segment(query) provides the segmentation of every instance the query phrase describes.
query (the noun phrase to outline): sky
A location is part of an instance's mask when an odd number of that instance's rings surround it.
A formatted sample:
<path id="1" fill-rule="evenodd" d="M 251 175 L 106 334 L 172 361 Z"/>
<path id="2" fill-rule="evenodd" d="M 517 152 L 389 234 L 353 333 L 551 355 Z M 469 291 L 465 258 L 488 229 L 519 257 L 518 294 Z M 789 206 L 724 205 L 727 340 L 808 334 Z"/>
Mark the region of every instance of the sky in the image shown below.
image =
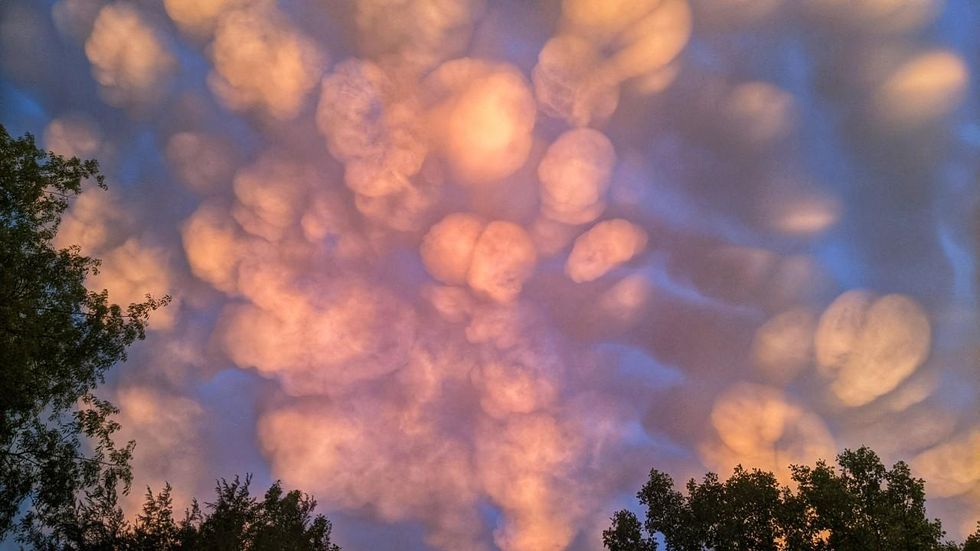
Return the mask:
<path id="1" fill-rule="evenodd" d="M 177 508 L 211 492 L 216 478 L 253 472 L 256 491 L 275 480 L 315 495 L 345 550 L 595 550 L 614 510 L 638 506 L 634 496 L 653 466 L 681 480 L 712 470 L 726 476 L 737 463 L 773 471 L 786 482 L 789 465 L 831 459 L 840 450 L 869 444 L 888 463 L 904 459 L 927 483 L 928 507 L 960 539 L 980 520 L 980 81 L 980 4 L 971 0 L 9 0 L 0 2 L 0 121 L 13 136 L 30 132 L 50 151 L 100 160 L 110 190 L 88 187 L 65 215 L 57 241 L 104 260 L 90 284 L 121 304 L 170 293 L 174 302 L 153 315 L 147 337 L 110 373 L 100 393 L 120 407 L 121 440 L 136 439 L 134 490 L 124 503 L 133 515 L 147 485 L 174 484 Z"/>

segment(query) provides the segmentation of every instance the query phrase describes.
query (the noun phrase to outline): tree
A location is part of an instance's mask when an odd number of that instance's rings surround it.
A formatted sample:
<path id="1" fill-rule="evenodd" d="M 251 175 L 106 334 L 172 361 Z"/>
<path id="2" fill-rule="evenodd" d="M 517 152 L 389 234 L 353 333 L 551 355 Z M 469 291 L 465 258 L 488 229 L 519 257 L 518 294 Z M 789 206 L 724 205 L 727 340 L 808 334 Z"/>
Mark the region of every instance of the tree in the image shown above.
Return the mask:
<path id="1" fill-rule="evenodd" d="M 968 537 L 963 546 L 962 551 L 980 551 L 980 521 L 977 525 L 977 530 L 975 533 Z"/>
<path id="2" fill-rule="evenodd" d="M 780 486 L 772 473 L 738 467 L 727 481 L 721 483 L 715 473 L 708 473 L 700 483 L 692 479 L 688 482 L 686 496 L 674 489 L 674 482 L 667 474 L 653 469 L 647 482 L 636 496 L 647 509 L 643 527 L 647 535 L 640 534 L 638 518 L 627 510 L 613 515 L 611 527 L 602 533 L 606 549 L 627 551 L 657 549 L 655 534 L 662 534 L 669 551 L 733 550 L 878 551 L 895 549 L 912 550 L 980 550 L 980 530 L 962 546 L 943 541 L 945 534 L 939 521 L 926 517 L 924 480 L 913 477 L 905 462 L 896 463 L 889 471 L 871 449 L 864 447 L 854 451 L 846 450 L 836 457 L 839 470 L 819 460 L 815 467 L 793 465 L 790 470 L 797 489 Z"/>
<path id="3" fill-rule="evenodd" d="M 277 551 L 340 551 L 339 547 L 331 542 L 332 524 L 322 515 L 312 516 L 317 503 L 314 499 L 296 490 L 284 492 L 280 482 L 275 482 L 260 500 L 250 495 L 250 476 L 243 480 L 236 476 L 232 481 L 220 480 L 215 488 L 216 500 L 206 504 L 204 514 L 195 499 L 180 523 L 175 522 L 171 495 L 172 489 L 169 483 L 156 495 L 148 487 L 142 511 L 134 524 L 114 521 L 122 515 L 117 506 L 111 512 L 90 522 L 79 517 L 80 529 L 69 532 L 76 538 L 57 541 L 57 549 L 73 551 L 123 550 L 132 551 L 220 550 Z M 109 524 L 103 529 L 93 529 L 101 520 Z"/>
<path id="4" fill-rule="evenodd" d="M 157 301 L 148 295 L 146 301 L 123 308 L 109 302 L 107 291 L 93 292 L 84 287 L 86 277 L 97 272 L 99 260 L 81 255 L 77 246 L 58 250 L 52 242 L 71 199 L 81 192 L 83 181 L 92 180 L 101 188 L 106 188 L 96 161 L 64 158 L 38 149 L 30 134 L 16 140 L 0 125 L 0 289 L 0 541 L 13 532 L 19 541 L 41 549 L 60 539 L 82 536 L 65 532 L 79 529 L 81 520 L 112 501 L 118 483 L 127 488 L 131 478 L 129 463 L 133 444 L 118 448 L 110 437 L 119 427 L 110 417 L 118 411 L 111 404 L 95 397 L 92 392 L 110 366 L 126 359 L 126 348 L 144 335 L 149 313 L 169 301 L 169 296 Z M 111 528 L 111 524 L 99 523 L 99 529 Z"/>
<path id="5" fill-rule="evenodd" d="M 206 504 L 211 513 L 205 516 L 192 536 L 194 548 L 232 551 L 241 549 L 262 550 L 339 551 L 338 547 L 330 542 L 332 525 L 323 515 L 311 516 L 317 504 L 314 499 L 296 490 L 284 494 L 280 481 L 275 482 L 268 490 L 261 501 L 250 496 L 249 489 L 251 478 L 247 476 L 243 482 L 236 476 L 232 482 L 221 480 L 215 490 L 218 497 L 216 502 Z"/>
<path id="6" fill-rule="evenodd" d="M 172 489 L 170 484 L 166 483 L 163 490 L 155 496 L 149 487 L 147 490 L 142 512 L 138 517 L 130 538 L 132 542 L 131 547 L 138 549 L 173 549 L 182 536 L 173 516 L 173 507 L 171 495 Z"/>
<path id="7" fill-rule="evenodd" d="M 793 478 L 800 486 L 796 497 L 811 514 L 808 524 L 813 532 L 828 534 L 827 542 L 831 549 L 900 549 L 916 550 L 937 549 L 944 534 L 940 521 L 926 518 L 924 480 L 912 477 L 909 467 L 903 462 L 896 463 L 890 471 L 885 468 L 876 454 L 865 446 L 855 451 L 846 450 L 837 457 L 840 473 L 820 460 L 815 467 L 792 466 Z"/>
<path id="8" fill-rule="evenodd" d="M 656 549 L 656 543 L 642 536 L 642 526 L 634 513 L 630 511 L 622 510 L 615 513 L 611 519 L 612 523 L 611 527 L 602 533 L 604 546 L 611 551 L 650 551 Z"/>

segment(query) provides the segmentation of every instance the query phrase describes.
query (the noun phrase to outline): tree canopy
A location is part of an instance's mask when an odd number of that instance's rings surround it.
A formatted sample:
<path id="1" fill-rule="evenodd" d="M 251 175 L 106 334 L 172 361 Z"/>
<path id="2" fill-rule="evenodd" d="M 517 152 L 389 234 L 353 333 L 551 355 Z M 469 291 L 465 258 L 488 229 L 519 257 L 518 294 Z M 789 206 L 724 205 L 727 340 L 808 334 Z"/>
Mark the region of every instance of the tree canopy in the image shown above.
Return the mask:
<path id="1" fill-rule="evenodd" d="M 100 500 L 97 506 L 87 508 L 88 515 L 80 515 L 54 538 L 47 542 L 48 548 L 69 551 L 96 551 L 103 550 L 138 551 L 204 550 L 215 551 L 340 551 L 339 547 L 331 542 L 332 524 L 322 515 L 313 515 L 317 501 L 297 490 L 285 492 L 277 480 L 260 499 L 252 496 L 249 489 L 251 478 L 247 475 L 243 481 L 236 476 L 232 481 L 220 480 L 215 487 L 215 501 L 205 503 L 203 511 L 196 499 L 179 521 L 175 516 L 170 484 L 155 494 L 147 487 L 142 511 L 132 523 L 125 520 L 113 497 Z"/>
<path id="2" fill-rule="evenodd" d="M 107 291 L 94 292 L 85 287 L 86 277 L 97 272 L 99 260 L 82 255 L 77 247 L 60 249 L 52 245 L 63 213 L 87 179 L 104 189 L 105 185 L 96 160 L 67 159 L 39 149 L 30 134 L 16 140 L 0 125 L 0 275 L 0 504 L 0 540 L 14 530 L 21 541 L 39 545 L 46 536 L 43 527 L 56 525 L 77 513 L 79 495 L 95 497 L 131 479 L 128 463 L 133 446 L 116 447 L 111 436 L 119 427 L 110 417 L 117 411 L 111 404 L 96 397 L 92 392 L 110 366 L 126 359 L 126 347 L 144 336 L 150 312 L 166 303 L 170 297 L 156 300 L 147 295 L 146 301 L 123 308 L 110 302 Z"/>
<path id="3" fill-rule="evenodd" d="M 908 466 L 900 461 L 888 470 L 872 450 L 864 446 L 856 450 L 846 450 L 837 456 L 837 468 L 819 460 L 814 467 L 792 465 L 791 470 L 796 489 L 779 485 L 773 473 L 736 467 L 731 477 L 722 483 L 715 473 L 707 473 L 700 483 L 693 479 L 686 484 L 687 495 L 675 489 L 673 479 L 655 468 L 636 497 L 648 509 L 643 523 L 632 511 L 619 511 L 612 518 L 612 526 L 603 532 L 604 546 L 611 551 L 652 551 L 658 548 L 657 536 L 662 537 L 668 551 L 730 550 L 735 551 L 797 550 L 802 551 L 967 550 L 980 550 L 980 529 L 961 546 L 943 540 L 945 535 L 940 522 L 926 516 L 924 480 L 913 477 Z"/>

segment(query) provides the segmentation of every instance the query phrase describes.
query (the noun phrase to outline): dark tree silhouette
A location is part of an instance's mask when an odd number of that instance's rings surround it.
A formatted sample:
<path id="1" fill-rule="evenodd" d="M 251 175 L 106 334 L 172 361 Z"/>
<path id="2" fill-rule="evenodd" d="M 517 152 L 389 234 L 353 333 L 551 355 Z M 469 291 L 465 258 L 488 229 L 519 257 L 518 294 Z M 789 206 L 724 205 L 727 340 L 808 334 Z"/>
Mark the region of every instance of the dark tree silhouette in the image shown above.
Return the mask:
<path id="1" fill-rule="evenodd" d="M 614 514 L 611 527 L 602 533 L 604 546 L 611 551 L 647 551 L 656 549 L 656 544 L 649 539 L 644 537 L 642 533 L 643 526 L 632 511 L 621 510 Z"/>
<path id="2" fill-rule="evenodd" d="M 71 524 L 78 515 L 95 514 L 91 506 L 101 501 L 120 483 L 127 486 L 131 477 L 128 463 L 133 445 L 117 448 L 110 437 L 119 427 L 111 418 L 117 409 L 91 394 L 107 368 L 126 358 L 126 347 L 143 337 L 149 313 L 169 301 L 148 299 L 125 309 L 109 302 L 107 293 L 86 290 L 85 278 L 96 271 L 100 261 L 81 255 L 77 246 L 59 250 L 52 244 L 63 213 L 86 179 L 105 187 L 96 162 L 67 159 L 38 149 L 30 135 L 15 140 L 0 125 L 0 345 L 0 541 L 13 532 L 22 543 L 44 548 L 52 530 Z"/>
<path id="3" fill-rule="evenodd" d="M 688 482 L 685 495 L 674 489 L 674 481 L 667 474 L 654 469 L 637 496 L 647 510 L 643 526 L 631 511 L 619 511 L 613 516 L 611 527 L 603 532 L 603 542 L 610 551 L 645 551 L 657 549 L 656 534 L 661 535 L 669 551 L 735 550 L 744 551 L 792 550 L 807 551 L 963 550 L 974 551 L 980 548 L 980 529 L 961 546 L 943 540 L 945 535 L 940 522 L 926 517 L 924 480 L 913 477 L 905 462 L 896 463 L 889 471 L 871 449 L 863 447 L 854 451 L 846 450 L 837 457 L 838 469 L 820 460 L 814 467 L 790 466 L 796 490 L 779 485 L 773 473 L 756 470 L 748 471 L 739 466 L 728 480 L 722 483 L 714 473 L 708 473 L 700 483 L 692 479 Z"/>
<path id="4" fill-rule="evenodd" d="M 194 515 L 201 517 L 196 502 L 183 526 L 185 532 L 179 548 L 226 550 L 230 551 L 244 549 L 263 550 L 338 551 L 338 547 L 331 543 L 332 524 L 322 515 L 313 516 L 316 500 L 296 490 L 284 493 L 280 482 L 276 482 L 270 487 L 261 501 L 249 495 L 250 476 L 243 481 L 236 477 L 232 482 L 221 480 L 216 488 L 217 501 L 205 504 L 209 512 L 198 523 L 193 520 Z"/>
<path id="5" fill-rule="evenodd" d="M 978 522 L 977 531 L 973 535 L 969 536 L 965 542 L 963 547 L 963 551 L 980 551 L 980 522 Z"/>
<path id="6" fill-rule="evenodd" d="M 147 488 L 142 512 L 132 524 L 126 522 L 112 499 L 105 500 L 87 516 L 78 516 L 76 529 L 62 529 L 59 541 L 49 540 L 48 548 L 66 551 L 92 551 L 111 550 L 134 551 L 174 551 L 178 550 L 225 551 L 340 551 L 339 547 L 331 542 L 332 524 L 322 515 L 314 515 L 316 500 L 296 490 L 284 492 L 278 480 L 269 488 L 261 500 L 251 495 L 249 489 L 251 478 L 247 476 L 243 481 L 236 476 L 232 481 L 220 480 L 215 489 L 216 501 L 205 503 L 204 512 L 195 499 L 179 523 L 175 520 L 171 495 L 172 489 L 168 483 L 157 495 Z"/>

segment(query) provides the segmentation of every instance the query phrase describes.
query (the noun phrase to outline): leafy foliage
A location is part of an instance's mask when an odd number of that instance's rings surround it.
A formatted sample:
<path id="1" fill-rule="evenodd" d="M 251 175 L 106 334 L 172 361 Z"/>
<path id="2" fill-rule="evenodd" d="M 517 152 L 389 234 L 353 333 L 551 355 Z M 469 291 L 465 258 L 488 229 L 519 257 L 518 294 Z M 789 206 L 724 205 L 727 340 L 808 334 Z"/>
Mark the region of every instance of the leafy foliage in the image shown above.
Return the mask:
<path id="1" fill-rule="evenodd" d="M 611 527 L 603 531 L 602 537 L 604 546 L 611 551 L 647 551 L 656 549 L 656 543 L 644 537 L 642 533 L 642 525 L 632 511 L 621 510 L 614 514 Z"/>
<path id="2" fill-rule="evenodd" d="M 105 499 L 90 523 L 80 516 L 78 529 L 63 532 L 55 548 L 70 551 L 94 551 L 106 549 L 129 551 L 209 550 L 224 551 L 340 551 L 339 547 L 331 542 L 332 524 L 322 515 L 312 515 L 317 503 L 314 499 L 296 490 L 284 492 L 279 481 L 271 486 L 261 500 L 251 495 L 249 489 L 251 479 L 247 476 L 243 481 L 236 476 L 232 481 L 220 480 L 215 488 L 216 500 L 206 504 L 204 513 L 195 499 L 181 521 L 177 522 L 174 517 L 171 485 L 167 485 L 156 495 L 148 487 L 142 512 L 133 525 L 125 521 L 113 498 Z"/>
<path id="3" fill-rule="evenodd" d="M 0 540 L 14 531 L 20 541 L 41 548 L 66 525 L 90 511 L 121 483 L 127 487 L 131 479 L 129 464 L 133 443 L 118 449 L 110 436 L 119 428 L 111 418 L 117 409 L 91 394 L 108 367 L 126 359 L 126 347 L 144 336 L 149 313 L 169 301 L 169 296 L 157 301 L 148 295 L 146 301 L 124 309 L 109 302 L 107 291 L 93 292 L 84 287 L 86 277 L 97 272 L 99 260 L 81 255 L 77 246 L 59 250 L 52 245 L 63 213 L 88 178 L 105 188 L 96 160 L 67 159 L 38 149 L 30 135 L 15 140 L 0 125 L 0 287 L 0 533 Z"/>
<path id="4" fill-rule="evenodd" d="M 980 521 L 977 525 L 977 530 L 975 533 L 968 537 L 963 546 L 962 551 L 980 551 Z"/>
<path id="5" fill-rule="evenodd" d="M 714 473 L 707 473 L 700 483 L 692 479 L 687 483 L 687 496 L 676 490 L 670 476 L 655 469 L 637 496 L 647 510 L 643 526 L 647 535 L 641 533 L 638 518 L 630 511 L 619 511 L 612 518 L 612 526 L 603 533 L 603 542 L 610 551 L 644 551 L 657 549 L 656 534 L 662 534 L 669 551 L 733 550 L 756 551 L 778 550 L 821 551 L 852 550 L 980 550 L 980 529 L 961 546 L 943 540 L 945 534 L 939 521 L 926 517 L 924 480 L 913 477 L 905 462 L 896 463 L 889 471 L 871 449 L 863 447 L 856 450 L 846 450 L 837 457 L 838 469 L 819 460 L 814 467 L 791 465 L 796 491 L 779 484 L 772 473 L 738 467 L 727 481 L 721 482 Z"/>

